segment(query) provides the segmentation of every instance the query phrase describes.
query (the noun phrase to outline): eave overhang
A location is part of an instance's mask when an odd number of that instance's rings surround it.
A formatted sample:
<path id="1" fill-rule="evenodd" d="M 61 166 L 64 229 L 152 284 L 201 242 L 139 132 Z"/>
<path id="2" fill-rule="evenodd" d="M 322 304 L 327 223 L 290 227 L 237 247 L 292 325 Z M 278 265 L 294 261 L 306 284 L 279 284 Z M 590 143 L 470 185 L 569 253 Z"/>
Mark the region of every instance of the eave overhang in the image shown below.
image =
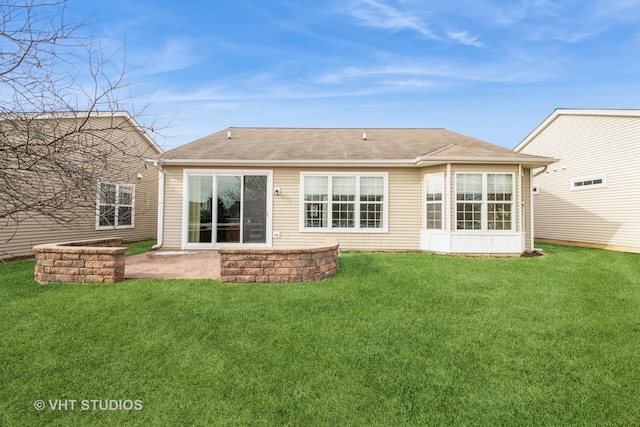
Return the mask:
<path id="1" fill-rule="evenodd" d="M 557 159 L 545 157 L 491 157 L 457 156 L 446 157 L 442 156 L 420 156 L 413 159 L 346 160 L 332 159 L 314 160 L 310 159 L 300 160 L 278 160 L 264 159 L 260 160 L 220 159 L 150 159 L 150 161 L 169 166 L 212 167 L 332 167 L 346 168 L 351 167 L 383 167 L 388 168 L 425 167 L 449 164 L 509 164 L 522 165 L 533 169 L 555 163 Z"/>

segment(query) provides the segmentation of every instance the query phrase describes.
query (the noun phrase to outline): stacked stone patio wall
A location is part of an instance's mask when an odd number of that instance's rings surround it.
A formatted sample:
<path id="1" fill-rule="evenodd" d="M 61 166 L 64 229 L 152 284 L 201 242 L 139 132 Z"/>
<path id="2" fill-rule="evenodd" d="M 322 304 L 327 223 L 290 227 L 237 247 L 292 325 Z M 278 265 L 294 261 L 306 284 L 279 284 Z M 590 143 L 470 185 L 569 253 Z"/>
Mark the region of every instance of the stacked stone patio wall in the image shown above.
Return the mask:
<path id="1" fill-rule="evenodd" d="M 299 248 L 295 249 L 273 248 L 249 248 L 219 249 L 220 261 L 221 281 L 226 282 L 248 283 L 253 282 L 263 283 L 276 282 L 303 282 L 321 280 L 336 274 L 338 267 L 338 244 L 315 248 Z"/>
<path id="2" fill-rule="evenodd" d="M 36 256 L 35 279 L 39 284 L 46 284 L 52 282 L 81 283 L 115 283 L 124 280 L 125 268 L 125 253 L 127 248 L 122 246 L 122 239 L 118 238 L 92 240 L 47 244 L 35 246 L 33 250 Z"/>

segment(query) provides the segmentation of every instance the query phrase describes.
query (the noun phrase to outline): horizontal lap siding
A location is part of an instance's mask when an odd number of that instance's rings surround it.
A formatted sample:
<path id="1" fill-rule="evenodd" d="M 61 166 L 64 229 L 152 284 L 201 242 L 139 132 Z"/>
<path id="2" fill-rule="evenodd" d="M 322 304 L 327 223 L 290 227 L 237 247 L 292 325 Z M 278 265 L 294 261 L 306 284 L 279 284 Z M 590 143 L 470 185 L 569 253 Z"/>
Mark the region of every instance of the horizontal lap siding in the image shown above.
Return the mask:
<path id="1" fill-rule="evenodd" d="M 72 221 L 65 225 L 57 224 L 40 215 L 33 214 L 30 218 L 23 216 L 23 221 L 19 225 L 9 222 L 0 222 L 0 259 L 21 256 L 28 256 L 33 254 L 32 249 L 34 245 L 67 241 L 90 239 L 98 239 L 120 237 L 126 242 L 156 239 L 157 230 L 157 210 L 158 172 L 155 168 L 145 165 L 141 159 L 129 167 L 119 176 L 114 175 L 115 172 L 105 172 L 103 179 L 118 182 L 135 184 L 135 207 L 134 228 L 95 230 L 96 213 L 95 208 L 78 210 L 73 213 Z M 127 139 L 127 144 L 131 151 L 145 157 L 151 156 L 155 151 L 151 150 L 148 143 L 135 132 L 127 132 L 122 136 Z M 108 128 L 107 118 L 100 121 Z M 143 176 L 139 180 L 136 176 L 137 172 Z M 97 187 L 95 193 L 97 198 Z"/>
<path id="2" fill-rule="evenodd" d="M 281 195 L 274 197 L 273 231 L 280 232 L 280 238 L 272 240 L 275 247 L 321 245 L 329 239 L 338 239 L 341 249 L 385 250 L 417 250 L 419 246 L 420 206 L 420 174 L 419 169 L 408 168 L 404 169 L 348 169 L 348 171 L 365 174 L 369 172 L 388 172 L 389 182 L 389 222 L 388 233 L 368 233 L 300 232 L 300 175 L 301 171 L 336 173 L 347 170 L 338 168 L 326 169 L 304 168 L 283 168 L 274 170 L 274 187 L 281 188 Z"/>
<path id="3" fill-rule="evenodd" d="M 183 168 L 164 166 L 165 177 L 164 190 L 164 202 L 162 208 L 164 211 L 164 227 L 162 241 L 163 248 L 177 249 L 181 248 L 182 242 L 182 217 L 183 195 Z"/>
<path id="4" fill-rule="evenodd" d="M 628 117 L 573 115 L 561 115 L 524 148 L 521 152 L 560 158 L 559 162 L 550 166 L 548 172 L 533 179 L 540 187 L 540 194 L 534 196 L 535 210 L 535 234 L 538 238 L 640 248 L 640 188 L 637 183 L 640 164 L 640 118 Z M 608 187 L 570 191 L 570 179 L 606 173 Z"/>

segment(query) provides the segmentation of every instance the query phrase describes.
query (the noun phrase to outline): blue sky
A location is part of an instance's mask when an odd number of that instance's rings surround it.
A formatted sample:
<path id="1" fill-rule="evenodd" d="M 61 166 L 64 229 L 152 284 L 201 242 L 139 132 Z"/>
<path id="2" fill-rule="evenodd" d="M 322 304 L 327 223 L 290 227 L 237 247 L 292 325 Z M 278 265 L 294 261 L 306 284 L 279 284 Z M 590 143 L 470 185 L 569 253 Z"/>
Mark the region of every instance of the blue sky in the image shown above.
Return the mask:
<path id="1" fill-rule="evenodd" d="M 246 0 L 183 1 L 147 0 L 69 0 L 67 15 L 73 21 L 89 18 L 84 31 L 90 31 L 112 49 L 126 44 L 126 62 L 138 109 L 151 97 L 154 101 L 148 111 L 162 124 L 171 120 L 171 125 L 157 141 L 168 149 L 231 126 L 303 127 L 442 127 L 512 149 L 556 108 L 640 108 L 640 0 L 466 0 L 429 1 L 415 0 Z"/>

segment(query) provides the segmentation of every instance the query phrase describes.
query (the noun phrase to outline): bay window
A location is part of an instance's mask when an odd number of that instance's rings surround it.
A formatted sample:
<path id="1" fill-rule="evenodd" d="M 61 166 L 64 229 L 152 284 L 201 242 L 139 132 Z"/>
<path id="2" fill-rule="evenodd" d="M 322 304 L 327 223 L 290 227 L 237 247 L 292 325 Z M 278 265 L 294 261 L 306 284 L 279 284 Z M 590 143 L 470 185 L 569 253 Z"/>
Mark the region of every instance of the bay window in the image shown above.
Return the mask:
<path id="1" fill-rule="evenodd" d="M 487 174 L 486 178 L 487 180 L 487 225 L 489 230 L 512 230 L 513 204 L 513 174 Z"/>
<path id="2" fill-rule="evenodd" d="M 457 173 L 456 178 L 456 229 L 461 230 L 513 230 L 514 197 L 513 199 L 514 177 L 513 173 Z"/>
<path id="3" fill-rule="evenodd" d="M 426 216 L 425 223 L 426 229 L 443 230 L 443 200 L 444 174 L 440 173 L 435 174 L 427 174 L 425 177 L 425 186 Z"/>

